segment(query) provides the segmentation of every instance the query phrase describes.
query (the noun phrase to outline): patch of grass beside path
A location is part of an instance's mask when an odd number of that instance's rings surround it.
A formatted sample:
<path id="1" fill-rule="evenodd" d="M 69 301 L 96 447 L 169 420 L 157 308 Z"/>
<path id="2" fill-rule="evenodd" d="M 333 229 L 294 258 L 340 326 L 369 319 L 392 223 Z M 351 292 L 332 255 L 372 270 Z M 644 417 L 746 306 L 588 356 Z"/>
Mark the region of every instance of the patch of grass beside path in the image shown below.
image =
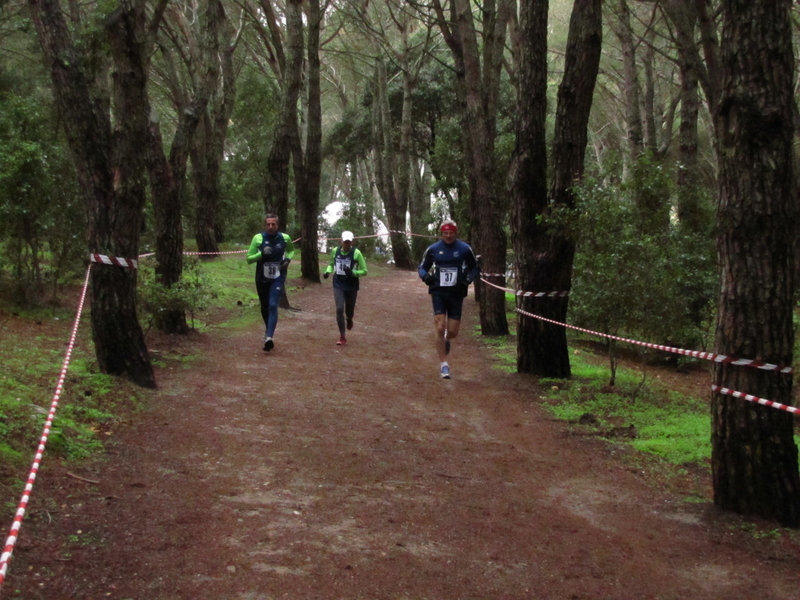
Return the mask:
<path id="1" fill-rule="evenodd" d="M 655 455 L 674 465 L 687 466 L 705 464 L 711 458 L 711 425 L 707 398 L 696 397 L 674 390 L 652 375 L 657 368 L 650 366 L 651 376 L 644 379 L 640 370 L 618 366 L 615 387 L 607 386 L 609 374 L 606 358 L 581 349 L 570 348 L 572 375 L 571 380 L 539 379 L 543 390 L 540 398 L 544 407 L 556 418 L 570 423 L 585 433 L 630 445 L 637 450 Z M 481 338 L 496 361 L 496 367 L 508 372 L 516 372 L 516 350 L 514 336 L 503 338 Z"/>

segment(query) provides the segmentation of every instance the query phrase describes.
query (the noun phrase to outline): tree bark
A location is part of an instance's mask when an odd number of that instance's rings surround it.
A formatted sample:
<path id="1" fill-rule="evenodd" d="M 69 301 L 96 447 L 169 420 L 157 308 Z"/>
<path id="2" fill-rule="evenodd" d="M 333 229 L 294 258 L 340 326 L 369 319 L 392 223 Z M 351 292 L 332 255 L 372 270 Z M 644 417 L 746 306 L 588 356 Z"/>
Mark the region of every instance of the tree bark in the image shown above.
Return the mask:
<path id="1" fill-rule="evenodd" d="M 304 176 L 297 192 L 297 209 L 301 232 L 301 273 L 304 278 L 313 282 L 320 282 L 319 263 L 318 236 L 319 227 L 318 218 L 320 199 L 320 187 L 322 163 L 321 151 L 322 135 L 320 61 L 319 50 L 322 15 L 319 0 L 309 0 L 307 19 L 308 26 L 307 47 L 307 71 L 306 75 L 308 96 L 307 132 L 304 157 Z"/>
<path id="2" fill-rule="evenodd" d="M 148 161 L 156 224 L 156 273 L 159 284 L 169 288 L 178 283 L 182 277 L 183 260 L 182 194 L 190 148 L 201 116 L 205 111 L 210 97 L 217 82 L 219 70 L 218 49 L 218 26 L 223 14 L 220 0 L 208 0 L 202 21 L 201 42 L 195 45 L 201 50 L 191 59 L 195 62 L 194 71 L 200 74 L 191 100 L 186 106 L 178 102 L 178 125 L 171 143 L 169 157 L 165 157 L 159 123 L 154 120 L 150 123 L 151 139 L 148 155 Z M 156 315 L 155 323 L 159 330 L 169 334 L 186 334 L 190 331 L 186 319 L 186 311 L 182 308 L 167 308 Z M 182 30 L 191 31 L 187 24 Z M 178 18 L 185 18 L 181 12 Z"/>
<path id="3" fill-rule="evenodd" d="M 680 164 L 677 177 L 677 217 L 683 231 L 690 234 L 701 234 L 707 231 L 707 223 L 700 203 L 698 163 L 698 125 L 699 105 L 700 57 L 695 38 L 697 27 L 697 13 L 694 3 L 687 0 L 662 0 L 662 6 L 674 29 L 678 53 L 681 82 L 680 102 L 679 157 Z"/>
<path id="4" fill-rule="evenodd" d="M 720 354 L 791 365 L 794 344 L 793 315 L 796 287 L 795 272 L 798 208 L 793 160 L 793 58 L 789 0 L 752 0 L 748 2 L 726 0 L 722 3 L 723 29 L 721 48 L 722 87 L 719 106 L 720 198 L 717 220 L 721 286 L 715 348 Z M 715 504 L 731 511 L 773 519 L 784 526 L 800 527 L 800 486 L 797 451 L 793 438 L 793 416 L 787 413 L 716 392 L 712 394 L 712 467 Z M 792 402 L 792 376 L 776 372 L 717 363 L 712 377 L 716 385 L 787 404 Z"/>
<path id="5" fill-rule="evenodd" d="M 104 102 L 92 96 L 89 79 L 80 67 L 86 63 L 72 42 L 61 8 L 56 0 L 30 0 L 32 15 L 51 74 L 56 99 L 74 158 L 80 184 L 86 199 L 87 217 L 87 242 L 89 252 L 131 259 L 137 258 L 145 197 L 145 166 L 142 148 L 147 146 L 149 105 L 145 89 L 147 76 L 141 43 L 145 38 L 145 21 L 142 9 L 124 3 L 106 18 L 105 29 L 113 61 L 112 98 L 115 112 L 114 129 Z M 143 387 L 156 387 L 155 378 L 136 312 L 136 270 L 114 266 L 98 265 L 91 272 L 92 310 L 92 334 L 99 367 L 105 373 L 124 376 Z"/>
<path id="6" fill-rule="evenodd" d="M 376 62 L 375 77 L 375 98 L 373 106 L 373 133 L 375 141 L 374 159 L 376 184 L 384 204 L 395 266 L 404 269 L 412 269 L 417 267 L 412 258 L 406 234 L 407 195 L 397 195 L 402 187 L 397 181 L 398 173 L 397 162 L 402 159 L 396 155 L 391 136 L 392 129 L 387 86 L 387 77 L 385 65 L 379 58 Z"/>
<path id="7" fill-rule="evenodd" d="M 523 4 L 520 14 L 520 89 L 529 91 L 519 95 L 517 147 L 513 179 L 514 205 L 513 234 L 519 289 L 540 292 L 570 292 L 575 245 L 567 231 L 555 224 L 541 226 L 539 216 L 575 207 L 573 188 L 583 175 L 585 153 L 588 140 L 588 123 L 599 65 L 602 37 L 602 0 L 576 0 L 570 21 L 563 79 L 559 88 L 553 147 L 553 180 L 547 197 L 545 135 L 547 67 L 546 59 L 547 8 L 530 1 Z M 517 323 L 517 370 L 548 377 L 567 378 L 571 375 L 565 328 L 520 314 Z M 542 297 L 538 298 L 518 298 L 518 306 L 522 309 L 562 323 L 566 321 L 569 297 Z"/>
<path id="8" fill-rule="evenodd" d="M 507 241 L 502 225 L 499 196 L 496 187 L 496 166 L 494 158 L 495 127 L 500 69 L 502 65 L 502 53 L 497 49 L 504 44 L 507 23 L 511 16 L 510 5 L 507 0 L 500 0 L 499 5 L 492 0 L 485 2 L 482 7 L 484 44 L 483 49 L 483 67 L 471 3 L 466 0 L 451 0 L 449 21 L 437 0 L 434 6 L 442 33 L 453 55 L 456 73 L 456 87 L 458 96 L 469 186 L 470 212 L 470 240 L 481 259 L 482 272 L 497 275 L 505 274 Z M 479 298 L 481 329 L 483 335 L 507 335 L 508 327 L 505 311 L 505 292 L 478 282 L 475 296 Z M 506 284 L 503 276 L 492 278 L 499 286 Z"/>
<path id="9" fill-rule="evenodd" d="M 192 147 L 193 180 L 195 196 L 195 237 L 199 252 L 208 253 L 215 253 L 219 251 L 219 243 L 224 241 L 224 231 L 219 212 L 221 164 L 224 156 L 224 149 L 230 117 L 233 111 L 236 94 L 236 82 L 233 61 L 233 55 L 238 43 L 238 33 L 234 32 L 228 19 L 222 14 L 222 34 L 225 42 L 219 53 L 221 84 L 216 87 L 204 112 L 198 129 L 195 133 L 195 142 Z"/>
<path id="10" fill-rule="evenodd" d="M 297 125 L 297 107 L 301 86 L 304 43 L 301 0 L 287 0 L 286 9 L 288 58 L 282 81 L 282 90 L 283 94 L 278 122 L 268 160 L 266 191 L 264 202 L 265 213 L 277 213 L 281 227 L 285 228 L 288 221 L 289 191 L 289 162 L 292 155 L 293 139 Z"/>

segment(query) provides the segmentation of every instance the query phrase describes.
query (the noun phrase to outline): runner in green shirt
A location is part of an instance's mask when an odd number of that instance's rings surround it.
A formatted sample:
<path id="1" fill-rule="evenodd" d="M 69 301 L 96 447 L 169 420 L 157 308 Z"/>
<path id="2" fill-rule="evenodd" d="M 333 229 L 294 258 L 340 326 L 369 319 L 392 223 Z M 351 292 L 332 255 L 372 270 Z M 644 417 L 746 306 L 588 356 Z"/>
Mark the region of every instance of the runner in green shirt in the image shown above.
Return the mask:
<path id="1" fill-rule="evenodd" d="M 333 287 L 336 310 L 336 318 L 341 337 L 335 344 L 343 346 L 347 343 L 345 331 L 353 329 L 353 318 L 359 287 L 359 278 L 367 275 L 367 265 L 362 253 L 358 249 L 353 247 L 354 235 L 349 231 L 344 231 L 342 235 L 342 245 L 331 250 L 331 260 L 323 275 L 325 279 L 334 273 Z"/>

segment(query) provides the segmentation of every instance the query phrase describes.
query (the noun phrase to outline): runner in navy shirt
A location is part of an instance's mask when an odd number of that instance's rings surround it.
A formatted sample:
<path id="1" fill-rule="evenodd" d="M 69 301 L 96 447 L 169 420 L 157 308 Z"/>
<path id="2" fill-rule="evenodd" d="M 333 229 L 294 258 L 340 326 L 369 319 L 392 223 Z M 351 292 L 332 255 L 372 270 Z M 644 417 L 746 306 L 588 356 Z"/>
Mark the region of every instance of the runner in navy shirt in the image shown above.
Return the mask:
<path id="1" fill-rule="evenodd" d="M 270 351 L 274 346 L 273 338 L 278 320 L 278 310 L 279 302 L 283 292 L 288 266 L 294 255 L 295 249 L 290 237 L 286 234 L 278 231 L 279 225 L 278 217 L 273 214 L 268 214 L 265 219 L 265 231 L 254 236 L 251 242 L 246 258 L 248 264 L 256 263 L 255 283 L 260 303 L 261 313 L 265 326 L 264 351 Z"/>
<path id="2" fill-rule="evenodd" d="M 440 228 L 442 239 L 427 248 L 418 269 L 419 276 L 428 287 L 432 300 L 434 316 L 436 348 L 440 363 L 440 376 L 444 379 L 450 379 L 450 368 L 446 358 L 450 351 L 451 341 L 457 337 L 460 328 L 463 300 L 467 295 L 468 285 L 479 277 L 480 271 L 475 255 L 469 244 L 457 239 L 457 224 L 451 220 L 446 220 Z"/>

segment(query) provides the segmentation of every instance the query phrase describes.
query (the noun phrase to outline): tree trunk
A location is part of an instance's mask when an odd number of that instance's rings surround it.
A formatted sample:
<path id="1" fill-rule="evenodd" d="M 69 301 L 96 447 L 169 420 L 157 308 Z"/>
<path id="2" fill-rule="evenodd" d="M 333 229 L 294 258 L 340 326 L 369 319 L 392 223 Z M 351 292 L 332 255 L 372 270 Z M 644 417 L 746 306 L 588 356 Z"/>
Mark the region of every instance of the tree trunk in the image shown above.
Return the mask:
<path id="1" fill-rule="evenodd" d="M 202 24 L 199 56 L 195 56 L 195 69 L 199 74 L 192 100 L 185 106 L 178 104 L 179 120 L 170 149 L 169 159 L 164 154 L 160 126 L 156 120 L 150 123 L 151 141 L 148 154 L 148 166 L 155 210 L 156 232 L 156 273 L 158 281 L 162 286 L 169 288 L 178 283 L 182 277 L 183 258 L 182 192 L 186 177 L 186 167 L 192 142 L 200 117 L 205 111 L 210 97 L 217 82 L 219 70 L 218 47 L 218 28 L 222 15 L 222 7 L 219 0 L 208 0 Z M 167 308 L 156 315 L 155 323 L 159 330 L 169 334 L 187 334 L 189 330 L 185 308 Z"/>
<path id="2" fill-rule="evenodd" d="M 396 183 L 397 172 L 396 163 L 400 159 L 396 157 L 391 137 L 391 121 L 387 88 L 387 78 L 385 66 L 379 59 L 376 64 L 375 81 L 375 97 L 373 109 L 373 129 L 375 140 L 374 162 L 377 187 L 383 200 L 389 230 L 393 256 L 396 267 L 404 269 L 412 269 L 417 266 L 412 259 L 408 242 L 405 234 L 407 206 L 407 196 L 399 197 L 398 192 L 401 186 Z"/>
<path id="3" fill-rule="evenodd" d="M 514 174 L 515 226 L 513 230 L 518 269 L 518 285 L 523 290 L 541 292 L 566 292 L 570 291 L 575 244 L 568 233 L 554 226 L 542 227 L 537 220 L 540 215 L 548 215 L 552 209 L 575 208 L 575 199 L 572 189 L 582 176 L 588 136 L 587 129 L 599 64 L 602 36 L 602 0 L 576 0 L 571 17 L 563 78 L 559 88 L 553 147 L 553 177 L 548 200 L 546 196 L 545 93 L 547 78 L 546 50 L 547 8 L 531 2 L 524 4 L 520 17 L 520 89 L 541 92 L 520 94 L 518 108 L 519 130 Z M 517 370 L 548 377 L 567 378 L 571 375 L 565 328 L 522 315 L 518 319 Z M 527 311 L 562 323 L 566 321 L 568 297 L 543 297 L 539 298 L 518 298 L 518 306 Z"/>
<path id="4" fill-rule="evenodd" d="M 318 220 L 320 198 L 322 125 L 321 106 L 319 41 L 321 20 L 319 0 L 309 0 L 307 61 L 308 107 L 307 134 L 305 148 L 305 165 L 303 182 L 297 189 L 297 205 L 301 231 L 301 273 L 304 278 L 313 282 L 320 282 L 318 240 L 319 225 Z"/>
<path id="5" fill-rule="evenodd" d="M 409 207 L 410 227 L 412 232 L 422 233 L 432 221 L 430 206 L 431 174 L 429 166 L 425 164 L 422 174 L 419 168 L 412 169 L 412 179 L 413 183 L 410 187 L 412 191 L 409 200 Z M 429 238 L 414 236 L 411 240 L 412 259 L 417 263 L 421 262 L 425 249 L 433 242 Z"/>
<path id="6" fill-rule="evenodd" d="M 73 154 L 80 183 L 86 199 L 87 217 L 87 241 L 89 252 L 130 259 L 137 257 L 145 197 L 145 166 L 142 148 L 147 147 L 149 106 L 145 88 L 147 76 L 141 43 L 145 36 L 144 14 L 129 6 L 119 8 L 107 17 L 105 25 L 114 65 L 113 80 L 114 132 L 104 102 L 93 99 L 89 79 L 80 68 L 86 62 L 73 45 L 59 3 L 55 0 L 30 0 L 32 14 L 51 73 L 55 95 Z M 91 272 L 92 306 L 92 334 L 99 367 L 105 373 L 125 376 L 143 387 L 156 387 L 155 379 L 136 311 L 136 270 L 98 264 Z"/>
<path id="7" fill-rule="evenodd" d="M 223 15 L 222 30 L 226 43 L 219 53 L 221 86 L 217 86 L 201 119 L 201 123 L 195 137 L 201 137 L 202 141 L 193 145 L 198 151 L 192 153 L 193 175 L 195 198 L 195 238 L 200 252 L 215 253 L 219 250 L 218 244 L 224 240 L 223 224 L 219 212 L 220 186 L 220 175 L 228 126 L 233 109 L 236 95 L 236 86 L 233 62 L 233 55 L 239 38 L 232 30 L 229 20 Z"/>
<path id="8" fill-rule="evenodd" d="M 471 238 L 476 254 L 481 255 L 482 272 L 501 275 L 505 273 L 507 240 L 503 229 L 499 209 L 499 200 L 495 184 L 494 142 L 496 137 L 495 124 L 497 107 L 495 86 L 499 86 L 499 66 L 497 62 L 496 41 L 504 38 L 506 13 L 499 14 L 493 1 L 483 5 L 485 45 L 484 65 L 482 69 L 478 42 L 470 3 L 466 0 L 454 0 L 454 32 L 450 42 L 456 64 L 457 88 L 460 92 L 463 108 L 461 121 L 466 155 L 469 186 Z M 505 292 L 478 282 L 475 289 L 480 301 L 481 330 L 483 335 L 507 335 L 508 327 L 505 311 Z M 493 281 L 502 286 L 506 283 L 504 277 L 494 277 Z M 501 0 L 501 6 L 506 7 L 505 2 Z"/>
<path id="9" fill-rule="evenodd" d="M 719 105 L 720 201 L 717 219 L 721 282 L 716 338 L 716 352 L 730 356 L 756 359 L 778 364 L 791 364 L 794 343 L 793 310 L 795 302 L 795 269 L 798 217 L 795 174 L 793 170 L 793 58 L 789 0 L 752 0 L 748 2 L 723 1 L 723 32 L 721 49 L 723 84 Z M 728 510 L 773 519 L 785 526 L 800 527 L 800 486 L 797 451 L 793 438 L 793 415 L 716 392 L 712 394 L 712 467 L 715 504 Z M 792 402 L 792 376 L 776 372 L 716 363 L 713 375 L 713 384 L 787 404 Z"/>
<path id="10" fill-rule="evenodd" d="M 679 57 L 679 65 L 681 77 L 681 90 L 680 97 L 681 113 L 679 135 L 679 155 L 680 167 L 677 177 L 677 216 L 683 231 L 690 234 L 701 234 L 707 231 L 706 222 L 701 204 L 698 159 L 698 132 L 700 59 L 697 46 L 694 40 L 697 27 L 697 12 L 693 2 L 685 0 L 663 0 L 662 6 L 666 15 L 673 24 Z"/>
<path id="11" fill-rule="evenodd" d="M 268 160 L 266 190 L 264 201 L 265 212 L 277 214 L 281 227 L 286 228 L 288 220 L 289 192 L 289 162 L 291 158 L 297 118 L 296 112 L 301 86 L 304 46 L 301 0 L 288 0 L 286 6 L 286 23 L 288 54 L 288 60 L 283 75 L 280 114 Z"/>

